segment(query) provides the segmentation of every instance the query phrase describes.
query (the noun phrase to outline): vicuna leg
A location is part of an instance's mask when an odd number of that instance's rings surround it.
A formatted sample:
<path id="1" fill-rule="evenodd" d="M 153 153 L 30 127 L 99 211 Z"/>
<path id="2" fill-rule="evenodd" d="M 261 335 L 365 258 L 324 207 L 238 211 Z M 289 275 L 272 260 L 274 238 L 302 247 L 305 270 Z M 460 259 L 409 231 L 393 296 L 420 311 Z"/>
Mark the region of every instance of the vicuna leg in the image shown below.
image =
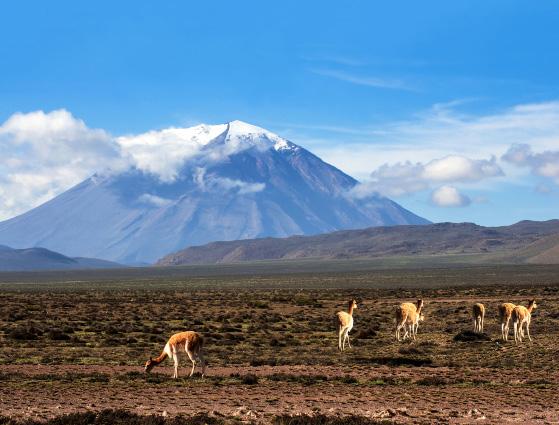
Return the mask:
<path id="1" fill-rule="evenodd" d="M 352 348 L 351 344 L 350 344 L 349 329 L 346 332 L 346 336 L 349 349 L 350 348 Z"/>
<path id="2" fill-rule="evenodd" d="M 192 376 L 194 372 L 196 363 L 195 356 L 188 348 L 186 348 L 186 352 L 188 356 L 192 363 L 192 367 L 189 377 L 193 377 Z"/>
<path id="3" fill-rule="evenodd" d="M 518 326 L 519 324 L 519 323 L 516 319 L 513 323 L 513 331 L 514 333 L 515 343 L 519 341 L 519 339 L 521 343 L 521 333 Z"/>
<path id="4" fill-rule="evenodd" d="M 404 340 L 404 341 L 408 338 L 412 339 L 411 338 L 411 335 L 413 331 L 412 330 L 410 325 L 406 324 L 403 325 L 404 333 L 402 340 Z"/>
<path id="5" fill-rule="evenodd" d="M 339 340 L 338 347 L 339 351 L 343 351 L 342 345 L 342 341 L 343 327 L 341 326 L 339 326 L 338 331 L 338 336 Z"/>
<path id="6" fill-rule="evenodd" d="M 178 378 L 178 369 L 179 363 L 178 356 L 176 352 L 173 352 L 174 369 L 174 373 L 173 378 Z"/>
<path id="7" fill-rule="evenodd" d="M 342 332 L 342 351 L 346 351 L 345 350 L 346 339 L 348 338 L 348 333 L 349 329 L 348 328 L 344 328 Z"/>
<path id="8" fill-rule="evenodd" d="M 529 329 L 531 318 L 529 317 L 526 322 L 526 331 L 528 338 L 531 343 L 532 340 L 530 334 Z"/>
<path id="9" fill-rule="evenodd" d="M 201 365 L 202 369 L 202 377 L 206 376 L 205 375 L 206 365 L 204 356 L 202 350 L 200 350 L 198 354 L 198 359 Z"/>
<path id="10" fill-rule="evenodd" d="M 481 318 L 481 333 L 483 333 L 484 327 L 484 315 L 482 315 Z"/>

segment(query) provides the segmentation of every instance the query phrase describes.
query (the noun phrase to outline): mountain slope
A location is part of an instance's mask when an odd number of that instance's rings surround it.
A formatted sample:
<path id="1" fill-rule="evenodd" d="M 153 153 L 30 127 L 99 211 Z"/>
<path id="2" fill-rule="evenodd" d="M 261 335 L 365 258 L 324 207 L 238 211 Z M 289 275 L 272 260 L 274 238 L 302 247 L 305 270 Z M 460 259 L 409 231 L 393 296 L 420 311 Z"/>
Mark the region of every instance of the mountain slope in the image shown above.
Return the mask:
<path id="1" fill-rule="evenodd" d="M 232 240 L 271 236 L 280 237 L 298 234 L 310 235 L 344 229 L 403 224 L 427 224 L 427 220 L 417 216 L 385 197 L 373 196 L 366 199 L 354 199 L 347 194 L 357 181 L 304 149 L 266 130 L 236 121 L 225 125 L 193 127 L 189 129 L 170 129 L 161 137 L 181 141 L 174 149 L 188 147 L 193 153 L 181 163 L 176 174 L 158 162 L 143 163 L 141 149 L 137 155 L 137 166 L 117 174 L 93 176 L 48 202 L 22 215 L 0 223 L 0 243 L 15 247 L 42 246 L 65 254 L 100 258 L 131 264 L 150 263 L 167 254 L 188 246 L 198 245 L 217 240 Z M 137 141 L 123 140 L 134 147 Z"/>
<path id="2" fill-rule="evenodd" d="M 41 248 L 14 249 L 0 244 L 0 271 L 21 271 L 44 270 L 86 269 L 123 267 L 120 264 L 92 258 L 70 258 L 56 252 Z"/>
<path id="3" fill-rule="evenodd" d="M 530 244 L 525 247 L 509 252 L 505 253 L 500 256 L 504 261 L 519 263 L 544 264 L 559 264 L 559 233 L 555 233 L 541 238 Z"/>
<path id="4" fill-rule="evenodd" d="M 533 258 L 537 260 L 539 254 L 553 256 L 552 250 L 558 248 L 549 241 L 559 242 L 559 219 L 543 222 L 522 221 L 511 226 L 497 227 L 484 227 L 469 223 L 446 223 L 418 226 L 401 226 L 369 228 L 360 230 L 341 231 L 314 236 L 299 236 L 280 239 L 271 238 L 212 243 L 202 246 L 188 248 L 162 258 L 157 264 L 162 265 L 211 264 L 261 260 L 316 258 L 328 259 L 341 258 L 357 258 L 420 255 L 441 255 L 485 253 L 508 253 L 511 261 L 529 261 Z M 539 260 L 550 262 L 553 258 L 543 257 Z M 532 249 L 526 254 L 529 245 Z"/>

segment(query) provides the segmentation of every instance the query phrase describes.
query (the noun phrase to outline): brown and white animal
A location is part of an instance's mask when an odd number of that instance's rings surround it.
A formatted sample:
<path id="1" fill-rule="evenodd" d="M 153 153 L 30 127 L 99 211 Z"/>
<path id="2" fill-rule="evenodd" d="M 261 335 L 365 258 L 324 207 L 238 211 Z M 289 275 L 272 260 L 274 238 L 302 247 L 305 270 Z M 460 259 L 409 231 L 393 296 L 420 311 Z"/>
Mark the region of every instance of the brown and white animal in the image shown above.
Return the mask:
<path id="1" fill-rule="evenodd" d="M 353 327 L 353 310 L 357 308 L 357 303 L 354 299 L 348 302 L 348 312 L 342 311 L 336 313 L 336 317 L 338 326 L 338 348 L 341 352 L 345 350 L 345 345 L 347 339 L 348 348 L 351 348 L 349 336 L 349 333 Z"/>
<path id="2" fill-rule="evenodd" d="M 398 306 L 395 311 L 396 321 L 396 337 L 397 341 L 401 341 L 401 329 L 405 331 L 403 338 L 405 340 L 408 335 L 408 330 L 409 328 L 409 337 L 415 340 L 419 323 L 419 321 L 423 321 L 424 317 L 421 313 L 424 304 L 422 299 L 418 299 L 416 304 L 412 303 L 403 303 Z M 406 330 L 406 324 L 408 327 Z"/>
<path id="3" fill-rule="evenodd" d="M 508 339 L 509 329 L 509 325 L 515 305 L 511 303 L 503 303 L 498 306 L 499 317 L 501 325 L 502 339 L 507 342 Z"/>
<path id="4" fill-rule="evenodd" d="M 192 363 L 192 368 L 189 377 L 193 375 L 197 361 L 201 363 L 202 369 L 202 376 L 204 376 L 206 366 L 203 355 L 203 345 L 204 341 L 202 336 L 198 333 L 193 331 L 186 331 L 172 335 L 169 339 L 160 355 L 154 359 L 150 358 L 145 365 L 145 372 L 149 373 L 156 365 L 158 365 L 168 357 L 172 358 L 174 362 L 174 371 L 173 378 L 178 378 L 179 355 L 186 353 Z"/>
<path id="5" fill-rule="evenodd" d="M 527 308 L 523 306 L 519 305 L 515 307 L 512 313 L 513 327 L 515 338 L 515 342 L 522 342 L 522 339 L 524 336 L 523 326 L 525 326 L 526 331 L 529 341 L 532 341 L 529 330 L 531 319 L 531 313 L 537 306 L 536 302 L 532 299 L 529 303 L 529 305 Z"/>
<path id="6" fill-rule="evenodd" d="M 485 310 L 485 306 L 481 303 L 477 303 L 473 305 L 472 310 L 472 314 L 474 322 L 474 332 L 479 333 L 483 333 L 484 323 Z"/>

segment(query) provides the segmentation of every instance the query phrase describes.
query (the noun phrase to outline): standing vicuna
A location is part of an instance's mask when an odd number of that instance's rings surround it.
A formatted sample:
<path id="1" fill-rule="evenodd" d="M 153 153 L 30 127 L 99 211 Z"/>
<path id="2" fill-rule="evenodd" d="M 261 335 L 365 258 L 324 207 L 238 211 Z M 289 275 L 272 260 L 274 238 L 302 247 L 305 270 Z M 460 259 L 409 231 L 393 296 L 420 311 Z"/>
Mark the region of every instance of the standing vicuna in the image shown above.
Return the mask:
<path id="1" fill-rule="evenodd" d="M 403 303 L 398 306 L 395 313 L 396 319 L 396 337 L 397 341 L 401 341 L 400 333 L 403 328 L 405 332 L 403 338 L 404 340 L 408 335 L 408 329 L 405 328 L 408 324 L 410 336 L 415 341 L 419 322 L 419 321 L 423 321 L 424 317 L 421 313 L 424 304 L 422 299 L 418 299 L 416 304 L 412 303 Z"/>
<path id="2" fill-rule="evenodd" d="M 349 348 L 351 348 L 349 337 L 349 333 L 353 327 L 353 310 L 357 308 L 357 302 L 354 300 L 350 300 L 348 306 L 348 312 L 341 311 L 336 314 L 337 321 L 338 327 L 338 349 L 344 352 L 345 348 L 346 338 Z"/>
<path id="3" fill-rule="evenodd" d="M 204 376 L 206 367 L 203 355 L 203 345 L 204 341 L 202 336 L 196 332 L 192 331 L 186 331 L 172 335 L 166 344 L 161 354 L 155 359 L 150 358 L 145 365 L 145 372 L 149 372 L 168 357 L 172 358 L 174 362 L 174 371 L 173 378 L 178 378 L 179 354 L 186 353 L 193 364 L 189 377 L 193 375 L 197 360 L 201 363 L 202 369 L 202 377 Z"/>
<path id="4" fill-rule="evenodd" d="M 472 310 L 472 314 L 474 322 L 474 332 L 477 333 L 483 333 L 484 323 L 485 310 L 485 306 L 481 303 L 477 303 L 473 305 Z"/>
<path id="5" fill-rule="evenodd" d="M 509 330 L 509 325 L 512 315 L 514 308 L 516 307 L 515 304 L 509 303 L 503 303 L 498 306 L 499 317 L 501 325 L 502 339 L 507 342 L 508 338 Z"/>
<path id="6" fill-rule="evenodd" d="M 515 338 L 515 342 L 521 342 L 524 335 L 523 328 L 524 323 L 529 341 L 532 341 L 529 330 L 531 319 L 531 314 L 534 309 L 538 307 L 534 299 L 530 300 L 528 308 L 520 305 L 515 307 L 512 313 L 513 327 Z"/>

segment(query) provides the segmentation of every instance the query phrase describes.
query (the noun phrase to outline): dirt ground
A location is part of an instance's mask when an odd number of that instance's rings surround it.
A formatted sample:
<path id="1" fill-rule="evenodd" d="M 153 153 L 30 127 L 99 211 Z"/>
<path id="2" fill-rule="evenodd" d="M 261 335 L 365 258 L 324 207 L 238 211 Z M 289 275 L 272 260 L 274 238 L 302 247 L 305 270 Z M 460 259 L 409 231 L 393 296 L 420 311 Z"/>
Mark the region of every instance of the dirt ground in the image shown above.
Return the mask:
<path id="1" fill-rule="evenodd" d="M 491 376 L 491 385 L 438 384 L 434 385 L 416 384 L 426 378 L 433 377 L 450 382 L 465 382 L 469 377 L 463 371 L 445 368 L 419 367 L 394 368 L 386 366 L 369 367 L 287 366 L 263 367 L 237 366 L 208 368 L 206 379 L 196 375 L 189 381 L 182 379 L 174 381 L 169 377 L 173 370 L 169 367 L 163 369 L 160 383 L 155 385 L 138 378 L 131 383 L 125 373 L 138 372 L 139 367 L 67 365 L 54 366 L 4 365 L 1 372 L 11 376 L 1 395 L 2 414 L 9 417 L 43 419 L 81 410 L 96 410 L 108 408 L 123 408 L 141 414 L 193 414 L 205 411 L 217 416 L 231 416 L 261 422 L 280 414 L 311 414 L 319 412 L 335 415 L 355 414 L 371 418 L 391 419 L 397 423 L 456 423 L 558 423 L 559 409 L 556 385 L 543 386 L 535 391 L 525 382 L 558 382 L 559 375 L 542 372 L 519 376 L 514 372 L 496 375 L 494 370 L 479 369 L 475 372 L 481 376 Z M 286 379 L 303 375 L 321 377 L 319 382 L 308 384 L 267 379 L 275 374 L 284 374 Z M 236 374 L 258 376 L 258 383 L 244 385 L 242 381 L 218 384 Z M 355 378 L 358 384 L 348 384 L 332 379 L 349 376 Z M 69 374 L 73 374 L 71 380 L 63 379 Z M 409 385 L 397 384 L 412 381 Z"/>
<path id="2" fill-rule="evenodd" d="M 289 288 L 278 276 L 276 289 L 258 289 L 258 278 L 249 276 L 251 289 L 218 285 L 194 290 L 187 280 L 170 286 L 131 285 L 77 286 L 3 285 L 0 290 L 0 415 L 17 419 L 48 419 L 67 413 L 111 408 L 167 416 L 205 412 L 215 417 L 234 418 L 247 422 L 270 423 L 276 415 L 295 414 L 358 415 L 391 423 L 559 423 L 559 282 L 552 277 L 541 278 L 535 269 L 533 279 L 508 286 L 487 285 L 499 270 L 472 276 L 475 271 L 432 271 L 432 280 L 446 279 L 444 287 L 380 288 L 360 277 L 357 285 L 350 276 L 339 277 L 339 288 L 320 289 L 320 277 L 313 277 L 312 283 Z M 148 357 L 159 354 L 169 334 L 184 329 L 198 330 L 206 337 L 207 376 L 186 377 L 190 367 L 183 362 L 180 379 L 173 380 L 170 360 L 146 375 L 141 367 Z M 530 298 L 536 298 L 539 304 L 532 321 L 533 342 L 500 341 L 496 307 L 502 300 L 526 305 Z M 424 298 L 426 322 L 421 323 L 416 342 L 395 342 L 393 312 L 400 301 Z M 341 354 L 336 350 L 337 339 L 333 329 L 333 315 L 352 298 L 358 299 L 351 349 Z M 470 316 L 471 304 L 481 301 L 487 306 L 486 338 L 478 341 L 455 341 L 455 336 L 473 327 Z M 463 279 L 480 279 L 481 286 L 463 285 Z"/>

